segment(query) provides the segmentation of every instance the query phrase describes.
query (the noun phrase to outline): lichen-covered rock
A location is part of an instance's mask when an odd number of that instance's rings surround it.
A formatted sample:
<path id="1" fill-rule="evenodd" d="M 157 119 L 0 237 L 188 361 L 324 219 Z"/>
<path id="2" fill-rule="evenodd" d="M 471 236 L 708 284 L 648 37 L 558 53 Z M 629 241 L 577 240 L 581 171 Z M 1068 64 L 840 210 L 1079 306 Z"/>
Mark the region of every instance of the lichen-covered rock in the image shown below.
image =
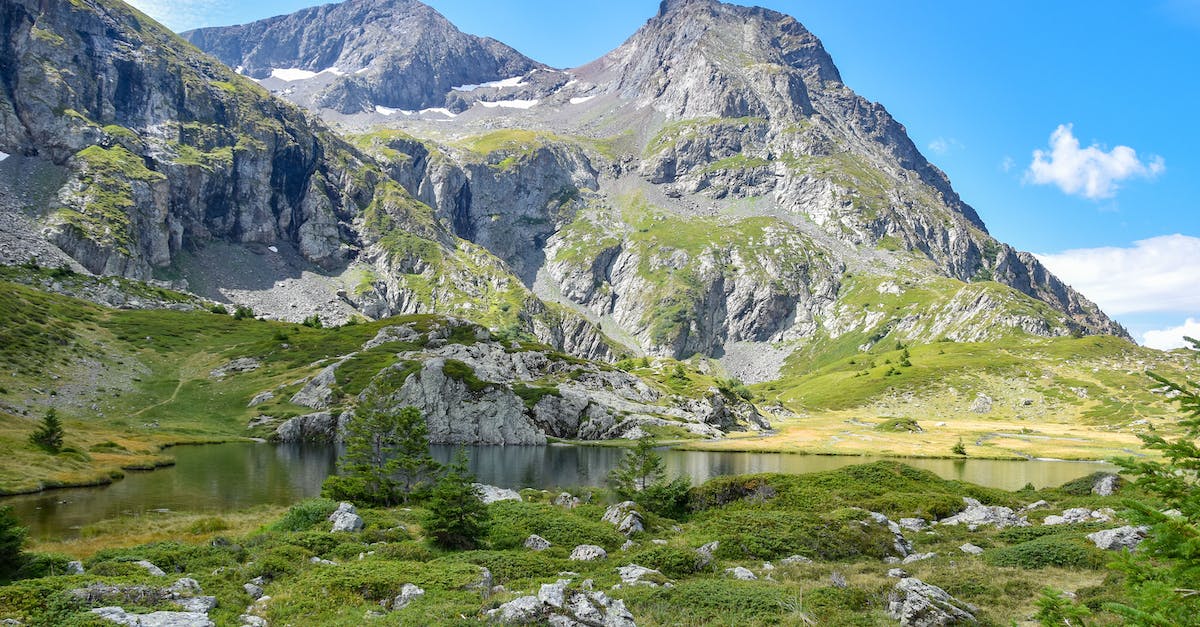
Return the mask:
<path id="1" fill-rule="evenodd" d="M 331 532 L 354 532 L 361 531 L 365 525 L 363 519 L 358 515 L 355 507 L 350 503 L 346 502 L 342 502 L 333 513 L 329 516 L 327 520 L 332 523 Z"/>
<path id="2" fill-rule="evenodd" d="M 900 621 L 900 625 L 907 627 L 938 627 L 952 625 L 977 624 L 977 620 L 974 615 L 975 608 L 954 598 L 942 589 L 913 577 L 905 577 L 900 580 L 889 594 L 888 612 L 891 617 Z"/>
<path id="3" fill-rule="evenodd" d="M 635 509 L 638 505 L 630 500 L 609 506 L 602 517 L 602 521 L 611 523 L 616 526 L 618 531 L 627 536 L 644 531 L 644 523 L 641 514 Z"/>
<path id="4" fill-rule="evenodd" d="M 999 528 L 1029 526 L 1030 524 L 1023 514 L 1018 514 L 1010 508 L 1002 506 L 987 506 L 974 499 L 964 497 L 964 502 L 967 506 L 963 511 L 939 521 L 943 525 L 957 525 L 962 524 L 972 528 L 987 525 Z"/>
<path id="5" fill-rule="evenodd" d="M 196 612 L 159 611 L 143 614 L 136 614 L 128 612 L 120 607 L 102 607 L 92 609 L 91 613 L 110 622 L 131 627 L 215 627 L 215 623 L 204 613 Z"/>
<path id="6" fill-rule="evenodd" d="M 1135 550 L 1146 537 L 1149 530 L 1147 526 L 1127 526 L 1099 531 L 1086 535 L 1087 539 L 1093 542 L 1097 548 L 1116 551 L 1125 550 Z"/>
<path id="7" fill-rule="evenodd" d="M 415 584 L 405 583 L 401 588 L 400 594 L 395 597 L 392 602 L 391 607 L 393 611 L 401 610 L 408 606 L 412 601 L 423 596 L 426 592 Z"/>
<path id="8" fill-rule="evenodd" d="M 745 567 L 737 566 L 738 567 L 728 568 L 724 571 L 726 575 L 739 580 L 744 580 L 751 581 L 759 579 L 754 573 Z"/>
<path id="9" fill-rule="evenodd" d="M 542 551 L 550 548 L 551 544 L 548 540 L 536 534 L 532 534 L 524 541 L 524 547 L 534 551 Z"/>
<path id="10" fill-rule="evenodd" d="M 472 485 L 478 498 L 485 504 L 489 504 L 501 501 L 513 500 L 518 501 L 522 500 L 520 493 L 515 490 L 479 483 L 473 483 Z"/>
<path id="11" fill-rule="evenodd" d="M 1091 493 L 1101 496 L 1111 496 L 1121 486 L 1121 478 L 1116 473 L 1105 473 L 1098 476 L 1093 483 Z"/>
<path id="12" fill-rule="evenodd" d="M 1091 510 L 1087 508 L 1070 508 L 1065 510 L 1059 515 L 1049 515 L 1043 521 L 1043 525 L 1052 525 L 1075 524 L 1090 522 L 1107 522 L 1111 520 L 1114 514 L 1113 510 L 1106 508 L 1095 510 Z"/>
<path id="13" fill-rule="evenodd" d="M 712 564 L 716 550 L 719 548 L 719 541 L 713 541 L 703 545 L 695 550 L 697 557 L 697 570 L 703 570 Z M 785 564 L 790 562 L 784 561 Z"/>
<path id="14" fill-rule="evenodd" d="M 593 561 L 607 558 L 607 552 L 602 547 L 594 545 L 584 544 L 575 547 L 570 554 L 569 559 L 575 561 Z"/>

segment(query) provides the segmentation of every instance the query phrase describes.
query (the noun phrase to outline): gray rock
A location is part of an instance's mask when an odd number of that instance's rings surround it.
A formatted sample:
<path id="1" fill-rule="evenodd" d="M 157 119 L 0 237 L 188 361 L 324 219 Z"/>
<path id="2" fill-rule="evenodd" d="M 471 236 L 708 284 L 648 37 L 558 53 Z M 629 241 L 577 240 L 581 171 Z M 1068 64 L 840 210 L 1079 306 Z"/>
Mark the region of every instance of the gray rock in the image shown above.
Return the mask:
<path id="1" fill-rule="evenodd" d="M 928 521 L 921 518 L 900 518 L 896 523 L 902 528 L 911 531 L 920 531 L 928 527 Z"/>
<path id="2" fill-rule="evenodd" d="M 81 561 L 70 561 L 67 565 L 66 570 L 66 574 L 73 575 L 84 574 L 84 569 Z"/>
<path id="3" fill-rule="evenodd" d="M 1043 525 L 1051 525 L 1076 524 L 1090 522 L 1108 522 L 1112 520 L 1113 513 L 1111 509 L 1106 508 L 1098 510 L 1090 510 L 1087 508 L 1070 508 L 1063 511 L 1061 515 L 1051 515 L 1046 517 L 1043 522 Z"/>
<path id="4" fill-rule="evenodd" d="M 336 385 L 336 370 L 343 363 L 339 361 L 323 369 L 315 376 L 307 382 L 305 386 L 291 397 L 290 402 L 295 405 L 299 405 L 319 410 L 328 408 L 334 396 L 333 386 Z"/>
<path id="5" fill-rule="evenodd" d="M 957 525 L 962 524 L 971 527 L 990 525 L 998 528 L 1030 526 L 1030 524 L 1024 515 L 1015 513 L 1011 508 L 1000 506 L 986 506 L 974 499 L 964 497 L 964 502 L 967 507 L 963 511 L 939 521 L 940 525 Z"/>
<path id="6" fill-rule="evenodd" d="M 980 555 L 985 551 L 980 547 L 970 543 L 965 543 L 959 547 L 961 552 L 973 555 Z"/>
<path id="7" fill-rule="evenodd" d="M 936 557 L 936 552 L 928 552 L 924 553 L 917 553 L 911 554 L 903 558 L 899 563 L 908 564 L 929 559 Z"/>
<path id="8" fill-rule="evenodd" d="M 262 587 L 253 583 L 243 584 L 243 589 L 249 597 L 250 596 L 253 600 L 262 597 L 264 592 Z"/>
<path id="9" fill-rule="evenodd" d="M 551 547 L 551 543 L 547 540 L 536 534 L 532 534 L 524 541 L 524 547 L 536 551 L 542 551 Z"/>
<path id="10" fill-rule="evenodd" d="M 210 372 L 211 377 L 220 379 L 231 373 L 237 373 L 253 371 L 259 368 L 261 364 L 257 359 L 246 357 L 235 359 L 218 368 L 215 369 Z"/>
<path id="11" fill-rule="evenodd" d="M 329 516 L 327 520 L 333 523 L 331 532 L 355 532 L 360 531 L 364 528 L 365 524 L 362 518 L 357 514 L 356 509 L 351 503 L 346 502 L 342 502 L 335 511 Z"/>
<path id="12" fill-rule="evenodd" d="M 91 612 L 101 618 L 118 624 L 133 627 L 215 627 L 215 623 L 204 613 L 191 612 L 158 611 L 145 614 L 135 614 L 127 612 L 122 607 L 103 607 L 91 609 Z"/>
<path id="13" fill-rule="evenodd" d="M 711 565 L 714 560 L 715 553 L 719 547 L 719 541 L 713 541 L 703 545 L 695 550 L 697 557 L 697 569 L 700 570 L 704 569 Z M 785 559 L 784 563 L 788 563 Z"/>
<path id="14" fill-rule="evenodd" d="M 336 566 L 338 562 L 314 556 L 309 559 L 310 563 L 314 564 L 330 566 Z"/>
<path id="15" fill-rule="evenodd" d="M 635 547 L 637 543 L 631 540 L 626 540 L 622 545 L 620 549 L 622 551 L 627 551 Z"/>
<path id="16" fill-rule="evenodd" d="M 1121 485 L 1121 479 L 1116 473 L 1105 473 L 1096 478 L 1092 486 L 1091 493 L 1101 496 L 1112 496 Z"/>
<path id="17" fill-rule="evenodd" d="M 194 578 L 180 578 L 167 589 L 176 594 L 199 594 L 203 591 L 200 585 Z"/>
<path id="18" fill-rule="evenodd" d="M 896 553 L 902 557 L 909 555 L 912 551 L 912 547 L 908 540 L 904 537 L 901 527 L 897 523 L 890 520 L 884 514 L 876 512 L 869 512 L 871 519 L 877 523 L 886 526 L 893 535 L 893 547 Z"/>
<path id="19" fill-rule="evenodd" d="M 421 597 L 425 594 L 424 590 L 414 584 L 409 583 L 405 583 L 402 587 L 399 595 L 394 598 L 391 609 L 397 611 L 405 608 L 414 600 Z"/>
<path id="20" fill-rule="evenodd" d="M 789 565 L 811 564 L 812 560 L 811 559 L 801 555 L 793 555 L 780 560 L 780 564 Z"/>
<path id="21" fill-rule="evenodd" d="M 562 608 L 566 602 L 566 589 L 571 580 L 560 579 L 552 584 L 542 584 L 537 595 L 538 600 L 544 604 L 552 606 L 556 608 Z"/>
<path id="22" fill-rule="evenodd" d="M 954 598 L 942 589 L 913 577 L 901 578 L 889 594 L 888 612 L 891 617 L 900 621 L 900 625 L 907 627 L 937 627 L 949 625 L 974 624 L 978 622 L 974 616 L 975 608 Z"/>
<path id="23" fill-rule="evenodd" d="M 175 603 L 182 608 L 184 612 L 193 613 L 206 614 L 217 607 L 217 599 L 213 596 L 193 596 L 175 599 Z"/>
<path id="24" fill-rule="evenodd" d="M 656 587 L 660 584 L 654 579 L 664 579 L 660 571 L 648 568 L 635 564 L 630 564 L 616 569 L 623 583 L 627 585 L 643 585 Z"/>
<path id="25" fill-rule="evenodd" d="M 352 415 L 348 411 L 338 415 L 327 411 L 321 411 L 295 417 L 285 421 L 277 426 L 274 437 L 276 441 L 289 443 L 296 442 L 332 443 L 340 441 L 346 424 Z"/>
<path id="26" fill-rule="evenodd" d="M 992 409 L 993 405 L 993 401 L 990 396 L 983 393 L 978 393 L 970 407 L 971 412 L 983 414 L 989 413 Z"/>
<path id="27" fill-rule="evenodd" d="M 143 568 L 152 576 L 166 576 L 166 573 L 160 568 L 146 560 L 141 560 L 134 562 L 134 564 Z"/>
<path id="28" fill-rule="evenodd" d="M 264 391 L 255 395 L 249 402 L 247 406 L 252 407 L 262 404 L 274 399 L 275 397 L 274 393 L 270 391 Z"/>
<path id="29" fill-rule="evenodd" d="M 495 621 L 505 624 L 532 624 L 543 618 L 544 610 L 544 604 L 535 596 L 530 595 L 517 598 L 501 605 L 497 608 L 488 612 L 489 616 Z"/>
<path id="30" fill-rule="evenodd" d="M 1127 549 L 1133 551 L 1146 537 L 1150 527 L 1144 526 L 1124 526 L 1118 528 L 1094 532 L 1085 536 L 1100 549 L 1117 551 Z"/>
<path id="31" fill-rule="evenodd" d="M 554 505 L 567 508 L 568 509 L 572 509 L 576 507 L 580 504 L 580 499 L 567 492 L 562 492 L 553 501 Z"/>
<path id="32" fill-rule="evenodd" d="M 892 568 L 887 571 L 887 577 L 892 578 L 898 578 L 903 579 L 911 576 L 908 572 L 902 569 L 898 568 Z"/>
<path id="33" fill-rule="evenodd" d="M 759 578 L 751 571 L 743 567 L 739 566 L 737 567 L 725 569 L 724 573 L 732 578 L 742 580 L 756 580 Z"/>
<path id="34" fill-rule="evenodd" d="M 830 582 L 833 587 L 840 588 L 848 588 L 848 583 L 844 575 L 839 572 L 835 571 L 830 574 Z"/>
<path id="35" fill-rule="evenodd" d="M 628 536 L 637 533 L 644 531 L 643 519 L 640 513 L 636 511 L 637 504 L 629 500 L 608 507 L 601 520 L 616 525 L 618 531 Z"/>
<path id="36" fill-rule="evenodd" d="M 607 558 L 607 552 L 600 546 L 583 544 L 575 547 L 569 557 L 570 560 L 577 561 L 593 561 Z"/>
<path id="37" fill-rule="evenodd" d="M 522 497 L 518 491 L 511 489 L 507 489 L 475 482 L 473 486 L 477 495 L 482 502 L 486 504 L 502 501 L 510 500 L 521 501 Z"/>

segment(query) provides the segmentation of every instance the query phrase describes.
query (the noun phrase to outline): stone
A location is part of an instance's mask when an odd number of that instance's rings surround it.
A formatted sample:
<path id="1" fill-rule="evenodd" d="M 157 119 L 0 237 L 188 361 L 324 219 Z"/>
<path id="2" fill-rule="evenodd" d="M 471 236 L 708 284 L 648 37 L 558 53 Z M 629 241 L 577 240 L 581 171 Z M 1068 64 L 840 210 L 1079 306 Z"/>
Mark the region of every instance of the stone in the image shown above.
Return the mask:
<path id="1" fill-rule="evenodd" d="M 210 372 L 211 377 L 220 379 L 231 373 L 236 373 L 253 371 L 260 367 L 260 362 L 256 359 L 249 357 L 244 357 L 235 359 L 218 368 L 215 369 Z"/>
<path id="2" fill-rule="evenodd" d="M 630 564 L 616 569 L 623 583 L 629 585 L 644 585 L 654 587 L 660 586 L 659 582 L 665 579 L 660 571 L 634 564 Z"/>
<path id="3" fill-rule="evenodd" d="M 163 570 L 147 560 L 141 560 L 134 562 L 134 564 L 145 569 L 151 576 L 166 576 L 166 574 Z"/>
<path id="4" fill-rule="evenodd" d="M 71 575 L 84 574 L 84 569 L 81 561 L 70 561 L 67 565 L 66 570 L 66 574 Z"/>
<path id="5" fill-rule="evenodd" d="M 584 544 L 575 547 L 569 557 L 570 560 L 577 561 L 593 561 L 607 558 L 606 550 L 599 546 Z"/>
<path id="6" fill-rule="evenodd" d="M 464 588 L 467 590 L 479 591 L 485 597 L 489 596 L 494 584 L 494 579 L 490 570 L 485 567 L 480 567 L 479 575 L 479 579 Z"/>
<path id="7" fill-rule="evenodd" d="M 753 572 L 746 568 L 739 566 L 737 567 L 724 569 L 725 574 L 735 579 L 742 580 L 757 580 L 758 578 Z"/>
<path id="8" fill-rule="evenodd" d="M 576 507 L 580 504 L 580 499 L 567 492 L 562 492 L 554 499 L 553 504 L 557 506 L 564 507 L 568 509 L 572 509 Z"/>
<path id="9" fill-rule="evenodd" d="M 199 594 L 203 591 L 200 585 L 194 578 L 180 578 L 167 589 L 176 594 Z"/>
<path id="10" fill-rule="evenodd" d="M 892 568 L 887 571 L 887 577 L 892 578 L 901 578 L 901 579 L 909 577 L 911 575 L 906 571 L 899 568 Z"/>
<path id="11" fill-rule="evenodd" d="M 479 499 L 486 504 L 509 500 L 522 501 L 520 493 L 512 489 L 507 489 L 480 483 L 472 484 Z"/>
<path id="12" fill-rule="evenodd" d="M 182 608 L 184 612 L 206 614 L 217 606 L 217 599 L 213 596 L 195 596 L 175 599 L 175 603 Z"/>
<path id="13" fill-rule="evenodd" d="M 501 605 L 497 608 L 488 612 L 489 616 L 498 622 L 506 624 L 528 624 L 537 622 L 543 615 L 543 603 L 535 596 L 530 595 L 517 598 Z"/>
<path id="14" fill-rule="evenodd" d="M 695 550 L 697 557 L 697 570 L 701 570 L 706 568 L 712 564 L 716 550 L 719 548 L 719 541 L 713 541 L 703 545 Z"/>
<path id="15" fill-rule="evenodd" d="M 339 361 L 322 369 L 319 373 L 307 382 L 304 387 L 290 398 L 290 402 L 294 405 L 298 405 L 320 410 L 329 408 L 336 394 L 332 387 L 336 385 L 336 370 L 343 363 Z"/>
<path id="16" fill-rule="evenodd" d="M 801 555 L 794 555 L 781 559 L 779 563 L 786 565 L 790 565 L 810 564 L 814 562 L 811 559 Z"/>
<path id="17" fill-rule="evenodd" d="M 335 414 L 328 411 L 318 411 L 289 419 L 281 423 L 276 427 L 274 438 L 277 442 L 294 443 L 306 442 L 315 443 L 333 443 L 341 441 L 345 423 L 350 419 L 350 413 Z"/>
<path id="18" fill-rule="evenodd" d="M 1094 532 L 1085 536 L 1100 549 L 1117 551 L 1127 549 L 1133 551 L 1144 540 L 1149 530 L 1147 526 L 1124 526 L 1118 528 Z"/>
<path id="19" fill-rule="evenodd" d="M 900 518 L 896 523 L 902 528 L 911 531 L 920 531 L 928 527 L 928 521 L 921 518 Z"/>
<path id="20" fill-rule="evenodd" d="M 627 536 L 644 531 L 644 523 L 641 514 L 635 510 L 637 504 L 629 500 L 608 507 L 601 520 L 616 525 L 618 531 Z"/>
<path id="21" fill-rule="evenodd" d="M 314 556 L 309 559 L 309 563 L 321 565 L 335 566 L 338 564 L 331 560 L 326 559 Z"/>
<path id="22" fill-rule="evenodd" d="M 426 591 L 412 583 L 405 583 L 401 588 L 400 594 L 393 599 L 391 610 L 396 611 L 401 610 L 408 606 L 412 601 L 423 596 Z"/>
<path id="23" fill-rule="evenodd" d="M 356 532 L 360 531 L 364 528 L 365 524 L 362 518 L 358 515 L 355 507 L 350 503 L 346 502 L 342 502 L 334 512 L 329 516 L 327 520 L 333 523 L 330 533 L 337 532 Z"/>
<path id="24" fill-rule="evenodd" d="M 249 597 L 250 596 L 253 600 L 262 597 L 264 592 L 262 587 L 253 583 L 243 584 L 243 589 Z"/>
<path id="25" fill-rule="evenodd" d="M 1000 506 L 987 506 L 974 499 L 963 497 L 966 507 L 963 511 L 939 521 L 940 525 L 956 525 L 981 526 L 988 525 L 1000 528 L 1030 526 L 1029 522 L 1023 515 L 1015 513 L 1011 508 Z"/>
<path id="26" fill-rule="evenodd" d="M 978 393 L 970 407 L 971 412 L 983 414 L 989 413 L 992 409 L 993 405 L 993 399 L 989 396 L 982 393 Z"/>
<path id="27" fill-rule="evenodd" d="M 105 620 L 130 627 L 215 627 L 215 623 L 204 613 L 194 612 L 159 611 L 143 614 L 135 614 L 126 612 L 122 607 L 111 607 L 92 608 L 92 613 Z"/>
<path id="28" fill-rule="evenodd" d="M 900 563 L 904 564 L 908 564 L 929 559 L 936 557 L 937 553 L 935 552 L 928 552 L 926 553 L 916 553 L 909 555 L 902 559 Z"/>
<path id="29" fill-rule="evenodd" d="M 1116 473 L 1106 473 L 1097 477 L 1093 483 L 1091 490 L 1093 494 L 1101 496 L 1110 496 L 1114 494 L 1121 485 L 1121 479 Z"/>
<path id="30" fill-rule="evenodd" d="M 542 603 L 557 608 L 562 608 L 566 601 L 566 589 L 571 580 L 560 579 L 552 584 L 541 584 L 537 597 Z"/>
<path id="31" fill-rule="evenodd" d="M 656 539 L 651 539 L 651 543 L 660 546 L 665 546 L 669 544 L 667 540 L 661 539 Z"/>
<path id="32" fill-rule="evenodd" d="M 524 547 L 534 551 L 542 551 L 551 547 L 552 545 L 548 540 L 536 534 L 532 534 L 524 541 Z"/>
<path id="33" fill-rule="evenodd" d="M 1020 511 L 1030 511 L 1038 509 L 1050 506 L 1048 502 L 1044 500 L 1038 500 L 1023 507 Z"/>
<path id="34" fill-rule="evenodd" d="M 635 547 L 636 543 L 631 540 L 626 540 L 619 549 L 622 551 L 627 551 Z"/>
<path id="35" fill-rule="evenodd" d="M 271 391 L 264 391 L 255 395 L 249 402 L 247 406 L 252 407 L 262 404 L 274 399 L 276 395 Z"/>
<path id="36" fill-rule="evenodd" d="M 899 621 L 902 627 L 938 627 L 946 625 L 974 624 L 978 622 L 974 615 L 975 608 L 954 598 L 942 589 L 913 577 L 907 577 L 900 579 L 889 594 L 888 615 Z"/>
<path id="37" fill-rule="evenodd" d="M 839 572 L 835 571 L 830 574 L 830 582 L 833 587 L 840 588 L 848 588 L 848 583 L 844 575 Z"/>
<path id="38" fill-rule="evenodd" d="M 249 614 L 243 614 L 239 616 L 239 620 L 241 623 L 241 627 L 269 627 L 269 622 L 264 618 Z"/>
<path id="39" fill-rule="evenodd" d="M 877 523 L 886 526 L 893 535 L 893 547 L 896 553 L 902 557 L 909 555 L 912 551 L 911 543 L 904 537 L 900 525 L 892 521 L 884 514 L 876 512 L 869 512 L 870 517 Z"/>
<path id="40" fill-rule="evenodd" d="M 1087 508 L 1070 508 L 1065 510 L 1059 515 L 1051 515 L 1046 517 L 1043 522 L 1043 525 L 1051 525 L 1076 524 L 1090 522 L 1108 522 L 1112 520 L 1113 513 L 1111 509 L 1090 510 Z"/>
<path id="41" fill-rule="evenodd" d="M 960 551 L 972 555 L 981 555 L 984 551 L 984 549 L 976 545 L 969 543 L 965 543 L 959 547 Z"/>

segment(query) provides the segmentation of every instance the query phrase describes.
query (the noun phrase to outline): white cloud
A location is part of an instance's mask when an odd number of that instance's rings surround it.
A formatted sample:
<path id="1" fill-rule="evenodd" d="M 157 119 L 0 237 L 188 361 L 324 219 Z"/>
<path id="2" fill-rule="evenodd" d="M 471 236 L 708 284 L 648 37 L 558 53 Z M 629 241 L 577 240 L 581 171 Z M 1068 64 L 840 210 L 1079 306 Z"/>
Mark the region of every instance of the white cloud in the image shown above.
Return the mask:
<path id="1" fill-rule="evenodd" d="M 1162 157 L 1151 156 L 1148 162 L 1141 161 L 1133 148 L 1126 146 L 1117 146 L 1108 151 L 1096 143 L 1084 149 L 1072 132 L 1072 124 L 1061 125 L 1050 135 L 1050 151 L 1038 149 L 1033 152 L 1033 160 L 1026 172 L 1026 180 L 1036 184 L 1056 184 L 1064 193 L 1081 196 L 1093 200 L 1113 197 L 1117 191 L 1119 182 L 1132 178 L 1153 178 L 1166 169 Z"/>
<path id="2" fill-rule="evenodd" d="M 1183 337 L 1200 338 L 1200 321 L 1190 317 L 1181 325 L 1160 330 L 1153 330 L 1145 332 L 1142 337 L 1145 346 L 1162 350 L 1168 350 L 1192 346 Z"/>
<path id="3" fill-rule="evenodd" d="M 1005 156 L 1001 162 L 999 166 L 1002 172 L 1008 173 L 1014 168 L 1016 164 L 1013 158 L 1009 156 Z"/>
<path id="4" fill-rule="evenodd" d="M 233 0 L 127 0 L 130 4 L 171 29 L 177 32 L 205 26 L 213 25 L 213 18 L 228 12 L 233 8 Z"/>
<path id="5" fill-rule="evenodd" d="M 1136 241 L 1131 248 L 1111 247 L 1070 250 L 1054 254 L 1036 255 L 1053 273 L 1095 302 L 1107 313 L 1118 316 L 1133 313 L 1159 312 L 1200 313 L 1200 238 L 1176 234 Z"/>
<path id="6" fill-rule="evenodd" d="M 953 150 L 961 149 L 964 147 L 961 142 L 954 138 L 937 137 L 928 144 L 928 148 L 933 152 L 940 155 L 944 155 Z"/>

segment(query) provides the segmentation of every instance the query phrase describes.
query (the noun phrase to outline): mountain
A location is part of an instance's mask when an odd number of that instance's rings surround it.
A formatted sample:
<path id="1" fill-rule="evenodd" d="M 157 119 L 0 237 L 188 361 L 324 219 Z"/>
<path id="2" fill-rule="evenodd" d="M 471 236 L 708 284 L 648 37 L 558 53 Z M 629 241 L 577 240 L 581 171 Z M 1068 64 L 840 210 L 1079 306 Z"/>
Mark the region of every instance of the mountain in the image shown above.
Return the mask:
<path id="1" fill-rule="evenodd" d="M 978 214 L 956 194 L 945 174 L 925 159 L 888 111 L 849 90 L 820 41 L 793 18 L 773 11 L 702 0 L 671 0 L 621 47 L 583 67 L 565 71 L 539 70 L 457 92 L 461 108 L 431 116 L 378 109 L 348 116 L 321 110 L 343 128 L 364 131 L 352 141 L 374 156 L 458 236 L 480 244 L 505 261 L 534 292 L 601 323 L 609 335 L 636 349 L 679 357 L 716 356 L 753 379 L 771 378 L 779 364 L 737 364 L 742 353 L 760 362 L 757 345 L 783 342 L 810 347 L 849 342 L 867 348 L 890 335 L 905 340 L 994 340 L 1011 335 L 1058 336 L 1085 333 L 1128 335 L 1092 303 L 1056 278 L 1033 257 L 991 238 Z M 924 297 L 901 310 L 885 309 L 883 301 L 916 288 Z"/>
<path id="2" fill-rule="evenodd" d="M 6 263 L 21 263 L 36 255 L 43 265 L 71 265 L 75 270 L 141 279 L 163 279 L 207 297 L 237 302 L 296 321 L 314 315 L 338 322 L 359 314 L 353 302 L 364 289 L 379 297 L 367 310 L 374 317 L 439 309 L 473 317 L 498 328 L 516 329 L 586 356 L 612 356 L 601 335 L 580 316 L 543 305 L 492 254 L 455 236 L 372 160 L 313 117 L 215 61 L 126 4 L 101 0 L 49 4 L 26 0 L 6 4 L 0 18 L 0 151 L 11 156 L 0 162 L 0 226 Z"/>
<path id="3" fill-rule="evenodd" d="M 238 26 L 200 29 L 183 33 L 184 38 L 245 75 L 258 79 L 275 79 L 273 84 L 286 88 L 290 99 L 315 108 L 328 108 L 343 113 L 373 111 L 378 107 L 412 110 L 455 106 L 453 87 L 501 80 L 544 67 L 498 41 L 464 34 L 433 9 L 415 0 L 348 0 Z"/>

